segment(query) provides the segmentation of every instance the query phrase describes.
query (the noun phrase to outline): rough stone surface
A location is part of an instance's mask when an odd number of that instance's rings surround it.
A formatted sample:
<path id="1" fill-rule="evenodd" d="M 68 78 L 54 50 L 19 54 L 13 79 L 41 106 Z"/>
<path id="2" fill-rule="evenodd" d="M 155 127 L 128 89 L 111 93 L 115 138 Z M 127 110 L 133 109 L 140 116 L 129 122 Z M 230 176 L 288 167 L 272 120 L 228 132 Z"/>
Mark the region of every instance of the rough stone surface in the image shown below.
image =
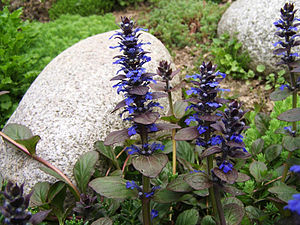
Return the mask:
<path id="1" fill-rule="evenodd" d="M 221 19 L 218 26 L 218 33 L 219 35 L 227 31 L 232 36 L 237 33 L 237 39 L 242 43 L 244 48 L 248 51 L 252 60 L 250 64 L 251 68 L 255 71 L 258 64 L 264 64 L 266 67 L 266 74 L 270 72 L 278 71 L 278 66 L 275 65 L 281 58 L 277 56 L 274 56 L 273 52 L 276 48 L 272 44 L 278 41 L 279 37 L 274 35 L 276 28 L 273 23 L 280 18 L 280 8 L 282 8 L 287 0 L 237 0 L 226 10 Z M 300 0 L 293 1 L 297 9 L 300 7 Z M 299 19 L 299 11 L 295 14 Z M 299 48 L 296 48 L 299 53 Z"/>
<path id="2" fill-rule="evenodd" d="M 114 115 L 110 113 L 118 102 L 122 100 L 122 96 L 117 94 L 112 87 L 115 82 L 109 81 L 121 67 L 112 64 L 114 56 L 121 53 L 118 49 L 113 50 L 108 47 L 117 45 L 117 40 L 109 40 L 109 37 L 116 32 L 112 31 L 90 37 L 74 45 L 63 52 L 49 63 L 33 83 L 23 98 L 15 112 L 7 123 L 17 123 L 27 126 L 32 130 L 34 135 L 40 135 L 41 139 L 37 146 L 37 154 L 60 169 L 70 178 L 73 174 L 72 170 L 76 161 L 81 154 L 93 149 L 94 142 L 98 140 L 104 140 L 109 132 L 123 128 L 124 124 L 116 111 Z M 42 165 L 23 154 L 6 146 L 1 142 L 0 169 L 3 176 L 19 183 L 26 182 L 27 188 L 31 188 L 36 183 L 40 181 L 55 181 L 52 177 L 47 175 L 38 168 Z M 145 45 L 144 49 L 151 52 L 152 61 L 144 65 L 148 72 L 155 72 L 159 61 L 163 59 L 171 61 L 171 57 L 162 43 L 155 37 L 147 33 L 143 33 L 140 38 L 145 42 L 151 41 L 151 45 Z M 166 100 L 161 104 L 166 105 Z"/>

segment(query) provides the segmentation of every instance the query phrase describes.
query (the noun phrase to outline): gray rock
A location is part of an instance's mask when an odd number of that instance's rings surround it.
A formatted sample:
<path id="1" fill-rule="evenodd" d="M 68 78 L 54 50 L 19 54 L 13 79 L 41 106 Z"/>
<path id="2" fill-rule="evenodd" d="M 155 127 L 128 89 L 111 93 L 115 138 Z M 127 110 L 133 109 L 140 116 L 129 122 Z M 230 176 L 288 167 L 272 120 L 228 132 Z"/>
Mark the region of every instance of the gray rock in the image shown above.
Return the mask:
<path id="1" fill-rule="evenodd" d="M 112 50 L 108 46 L 117 46 L 117 40 L 108 40 L 115 31 L 105 33 L 93 36 L 81 41 L 63 52 L 49 63 L 36 79 L 24 96 L 17 109 L 7 123 L 17 123 L 27 126 L 32 130 L 34 135 L 40 135 L 41 139 L 37 146 L 37 155 L 48 161 L 60 169 L 69 177 L 73 177 L 73 166 L 80 155 L 93 149 L 94 142 L 98 140 L 104 140 L 109 132 L 125 127 L 123 121 L 118 115 L 119 111 L 113 114 L 111 112 L 118 102 L 122 100 L 122 96 L 117 94 L 112 85 L 116 83 L 110 80 L 120 68 L 118 65 L 113 65 L 113 57 L 120 54 L 119 48 Z M 39 181 L 55 181 L 52 177 L 47 175 L 39 169 L 41 165 L 24 154 L 8 147 L 1 142 L 0 169 L 3 176 L 19 183 L 26 182 L 26 187 L 30 188 Z M 144 32 L 140 37 L 145 42 L 151 41 L 151 45 L 145 45 L 144 49 L 151 52 L 152 61 L 144 65 L 148 72 L 155 72 L 160 60 L 164 59 L 171 62 L 171 56 L 162 43 L 156 37 Z M 167 100 L 163 99 L 162 105 L 166 106 Z"/>
<path id="2" fill-rule="evenodd" d="M 280 18 L 280 8 L 282 8 L 287 0 L 237 0 L 226 10 L 221 19 L 218 26 L 218 33 L 219 35 L 227 31 L 232 36 L 237 32 L 237 39 L 242 43 L 244 48 L 248 51 L 252 60 L 250 66 L 255 72 L 257 64 L 264 64 L 266 67 L 266 74 L 271 72 L 278 71 L 278 66 L 275 64 L 280 61 L 280 57 L 274 55 L 273 52 L 276 48 L 272 45 L 280 39 L 276 35 L 275 37 L 276 27 L 272 24 Z M 300 0 L 294 0 L 295 8 L 300 8 Z M 299 19 L 299 11 L 295 14 Z M 294 48 L 299 52 L 300 48 Z"/>

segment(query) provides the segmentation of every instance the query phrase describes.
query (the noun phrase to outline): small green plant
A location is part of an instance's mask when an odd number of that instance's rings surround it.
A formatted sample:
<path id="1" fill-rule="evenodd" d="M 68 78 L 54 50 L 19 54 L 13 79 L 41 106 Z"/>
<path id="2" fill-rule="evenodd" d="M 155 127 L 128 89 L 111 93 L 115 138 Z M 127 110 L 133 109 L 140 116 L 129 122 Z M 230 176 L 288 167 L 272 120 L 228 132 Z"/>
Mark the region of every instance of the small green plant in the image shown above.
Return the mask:
<path id="1" fill-rule="evenodd" d="M 63 15 L 68 14 L 76 15 L 77 14 L 81 16 L 101 15 L 105 13 L 110 12 L 114 9 L 117 9 L 128 6 L 128 5 L 133 4 L 144 1 L 145 0 L 131 0 L 127 1 L 123 0 L 96 0 L 98 1 L 92 0 L 57 0 L 52 6 L 50 10 L 49 11 L 49 15 L 51 20 L 54 20 L 58 18 Z"/>
<path id="2" fill-rule="evenodd" d="M 151 33 L 161 40 L 169 49 L 174 48 L 182 48 L 193 45 L 198 42 L 203 42 L 203 39 L 208 39 L 216 36 L 217 24 L 222 14 L 226 8 L 226 6 L 221 7 L 217 4 L 210 1 L 203 4 L 203 1 L 193 0 L 184 1 L 180 0 L 162 0 L 155 3 L 151 12 L 145 20 L 139 22 L 149 28 Z"/>
<path id="3" fill-rule="evenodd" d="M 286 74 L 286 71 L 283 69 L 275 73 L 271 73 L 266 76 L 265 77 L 266 82 L 265 86 L 265 90 L 271 90 L 273 88 L 277 88 L 286 82 L 285 81 L 284 75 Z M 261 64 L 256 66 L 256 71 L 259 73 L 263 73 L 265 70 L 265 66 Z"/>
<path id="4" fill-rule="evenodd" d="M 214 38 L 212 44 L 210 48 L 211 53 L 214 57 L 214 61 L 218 64 L 218 69 L 222 72 L 228 74 L 235 79 L 242 79 L 246 80 L 250 78 L 254 78 L 255 74 L 253 70 L 248 69 L 248 65 L 250 58 L 247 52 L 242 50 L 242 44 L 238 42 L 238 41 L 235 37 L 231 38 L 228 34 L 224 33 L 218 38 Z"/>

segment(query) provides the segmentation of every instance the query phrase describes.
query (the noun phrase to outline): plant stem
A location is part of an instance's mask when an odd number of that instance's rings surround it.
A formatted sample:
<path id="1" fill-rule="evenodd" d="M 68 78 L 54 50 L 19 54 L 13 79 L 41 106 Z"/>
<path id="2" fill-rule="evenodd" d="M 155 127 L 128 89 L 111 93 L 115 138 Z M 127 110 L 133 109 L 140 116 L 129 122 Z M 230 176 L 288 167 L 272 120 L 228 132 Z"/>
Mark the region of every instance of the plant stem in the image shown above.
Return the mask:
<path id="1" fill-rule="evenodd" d="M 216 216 L 218 215 L 218 211 L 217 206 L 216 199 L 214 191 L 214 187 L 210 187 L 209 190 L 209 195 L 210 197 L 213 210 L 213 215 Z M 207 157 L 207 170 L 209 171 L 207 171 L 210 176 L 211 176 L 211 170 L 213 166 L 213 155 L 211 155 Z"/>
<path id="2" fill-rule="evenodd" d="M 0 130 L 0 136 L 2 136 L 5 140 L 9 142 L 15 146 L 23 152 L 29 156 L 43 164 L 47 167 L 55 172 L 60 175 L 69 186 L 72 190 L 72 192 L 78 201 L 80 198 L 80 193 L 78 189 L 64 173 L 54 166 L 47 161 L 33 154 L 29 154 L 31 153 L 27 150 L 27 148 L 22 145 L 18 143 L 2 132 Z"/>
<path id="3" fill-rule="evenodd" d="M 172 171 L 174 176 L 176 173 L 176 141 L 175 139 L 176 129 L 172 129 Z M 173 105 L 172 96 L 171 92 L 168 92 L 168 98 L 169 106 L 171 113 L 171 115 L 175 116 L 174 115 L 174 109 Z M 168 82 L 167 85 L 168 87 Z"/>
<path id="4" fill-rule="evenodd" d="M 286 163 L 285 163 L 283 172 L 281 181 L 284 182 L 285 182 L 287 175 L 289 167 L 287 162 L 292 156 L 292 152 L 289 152 Z M 297 87 L 296 86 L 295 76 L 293 72 L 291 72 L 292 68 L 289 66 L 290 75 L 290 79 L 291 87 L 293 88 Z M 292 109 L 297 108 L 297 91 L 295 90 L 293 90 L 292 99 Z M 297 126 L 296 122 L 292 122 L 292 130 L 296 132 L 297 132 Z"/>
<path id="5" fill-rule="evenodd" d="M 146 225 L 151 225 L 150 208 L 150 199 L 149 199 L 144 196 L 143 197 L 142 202 L 142 206 L 143 224 Z M 150 178 L 143 175 L 142 179 L 143 187 L 143 192 L 146 193 L 150 192 Z"/>
<path id="6" fill-rule="evenodd" d="M 220 193 L 220 189 L 218 185 L 218 184 L 214 185 L 213 186 L 215 196 L 216 204 L 218 212 L 218 214 L 220 222 L 221 225 L 226 225 L 226 221 L 224 215 L 223 207 L 222 206 Z"/>

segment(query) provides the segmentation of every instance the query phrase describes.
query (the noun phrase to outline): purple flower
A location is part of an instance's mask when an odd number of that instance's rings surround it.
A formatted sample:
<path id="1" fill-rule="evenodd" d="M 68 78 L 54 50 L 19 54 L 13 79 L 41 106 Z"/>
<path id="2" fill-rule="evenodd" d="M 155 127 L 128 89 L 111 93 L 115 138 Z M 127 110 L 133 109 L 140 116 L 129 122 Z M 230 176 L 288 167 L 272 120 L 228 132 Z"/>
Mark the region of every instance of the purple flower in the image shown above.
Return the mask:
<path id="1" fill-rule="evenodd" d="M 288 201 L 288 205 L 283 208 L 285 209 L 289 209 L 291 211 L 298 213 L 300 216 L 300 192 L 299 194 L 295 194 L 293 195 L 293 199 L 292 199 Z"/>
<path id="2" fill-rule="evenodd" d="M 197 129 L 200 135 L 201 134 L 202 134 L 206 132 L 207 131 L 207 127 L 203 126 L 201 126 L 201 125 L 197 127 Z"/>
<path id="3" fill-rule="evenodd" d="M 129 189 L 133 189 L 131 190 L 136 189 L 140 189 L 140 187 L 134 182 L 136 181 L 127 181 L 126 184 L 126 188 Z"/>
<path id="4" fill-rule="evenodd" d="M 195 115 L 191 116 L 189 116 L 185 121 L 186 124 L 189 125 L 191 125 L 189 124 L 193 121 L 197 121 L 195 117 L 197 116 Z"/>
<path id="5" fill-rule="evenodd" d="M 139 153 L 140 149 L 136 146 L 134 145 L 132 145 L 130 146 L 125 149 L 128 153 L 128 154 L 133 155 L 131 154 Z"/>
<path id="6" fill-rule="evenodd" d="M 131 136 L 136 134 L 138 132 L 136 131 L 137 125 L 134 125 L 129 128 L 128 129 L 128 135 Z"/>

